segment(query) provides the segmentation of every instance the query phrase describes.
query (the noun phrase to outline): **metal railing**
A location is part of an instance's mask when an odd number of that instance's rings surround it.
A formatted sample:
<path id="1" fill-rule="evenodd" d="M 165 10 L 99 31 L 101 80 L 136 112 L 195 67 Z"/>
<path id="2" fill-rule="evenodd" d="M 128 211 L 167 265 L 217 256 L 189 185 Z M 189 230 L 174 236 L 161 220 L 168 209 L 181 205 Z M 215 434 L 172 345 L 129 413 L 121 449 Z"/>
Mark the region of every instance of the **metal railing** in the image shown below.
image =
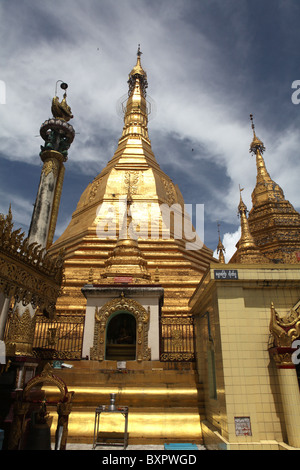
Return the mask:
<path id="1" fill-rule="evenodd" d="M 195 361 L 194 344 L 194 323 L 192 317 L 181 317 L 171 316 L 169 317 L 162 317 L 160 321 L 160 329 L 161 333 L 160 342 L 160 355 L 161 361 Z"/>
<path id="2" fill-rule="evenodd" d="M 33 349 L 38 356 L 47 359 L 60 359 L 64 360 L 81 359 L 85 316 L 84 311 L 80 311 L 69 313 L 65 312 L 58 315 L 56 320 L 52 321 L 42 316 L 37 316 L 33 346 Z"/>
<path id="3" fill-rule="evenodd" d="M 84 329 L 85 314 L 85 310 L 69 312 L 58 313 L 56 320 L 50 320 L 41 315 L 37 315 L 33 345 L 33 349 L 36 355 L 44 359 L 71 360 L 81 359 Z M 160 319 L 160 360 L 166 362 L 190 362 L 195 360 L 194 337 L 194 323 L 192 317 L 185 317 L 167 316 Z M 10 320 L 6 326 L 6 334 L 9 327 Z"/>

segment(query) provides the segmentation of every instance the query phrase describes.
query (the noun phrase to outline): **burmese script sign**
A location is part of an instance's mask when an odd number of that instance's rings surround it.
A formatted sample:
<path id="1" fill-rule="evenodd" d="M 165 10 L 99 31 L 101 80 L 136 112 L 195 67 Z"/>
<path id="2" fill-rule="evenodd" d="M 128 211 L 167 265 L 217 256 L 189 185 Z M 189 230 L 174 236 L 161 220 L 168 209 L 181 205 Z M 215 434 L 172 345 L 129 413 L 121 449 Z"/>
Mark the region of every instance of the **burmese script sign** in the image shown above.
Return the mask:
<path id="1" fill-rule="evenodd" d="M 252 436 L 251 428 L 250 417 L 235 417 L 235 432 L 236 436 Z"/>
<path id="2" fill-rule="evenodd" d="M 237 280 L 238 278 L 238 270 L 231 269 L 223 269 L 221 270 L 214 270 L 214 278 L 217 279 L 224 279 Z"/>

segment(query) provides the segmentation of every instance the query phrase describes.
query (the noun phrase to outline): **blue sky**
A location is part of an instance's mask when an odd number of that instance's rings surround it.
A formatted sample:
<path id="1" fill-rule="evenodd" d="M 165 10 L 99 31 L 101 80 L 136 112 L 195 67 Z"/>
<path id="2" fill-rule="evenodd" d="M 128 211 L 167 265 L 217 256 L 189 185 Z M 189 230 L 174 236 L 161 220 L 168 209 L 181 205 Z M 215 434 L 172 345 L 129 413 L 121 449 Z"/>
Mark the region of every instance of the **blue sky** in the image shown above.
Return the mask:
<path id="1" fill-rule="evenodd" d="M 238 238 L 239 221 L 237 214 L 240 184 L 244 189 L 243 195 L 247 208 L 251 210 L 251 195 L 256 179 L 255 159 L 248 153 L 252 135 L 249 114 L 253 113 L 257 133 L 266 146 L 265 159 L 270 175 L 283 188 L 286 198 L 300 210 L 299 176 L 300 158 L 300 105 L 292 103 L 292 83 L 300 78 L 299 46 L 300 42 L 300 2 L 296 0 L 76 0 L 50 1 L 28 0 L 2 0 L 0 4 L 0 21 L 1 59 L 0 78 L 6 87 L 6 104 L 0 104 L 1 123 L 0 134 L 0 212 L 6 213 L 11 202 L 16 227 L 22 227 L 27 233 L 38 186 L 41 168 L 39 152 L 42 141 L 39 135 L 40 125 L 51 116 L 51 103 L 57 79 L 69 83 L 68 100 L 74 115 L 72 122 L 77 134 L 69 152 L 56 235 L 61 234 L 68 223 L 82 192 L 113 156 L 124 125 L 116 110 L 118 101 L 127 91 L 127 75 L 135 63 L 137 47 L 141 43 L 142 63 L 148 75 L 148 93 L 156 105 L 156 114 L 149 124 L 149 134 L 155 156 L 162 169 L 178 184 L 187 204 L 205 204 L 205 244 L 214 250 L 218 241 L 217 224 L 219 220 L 228 260 Z"/>

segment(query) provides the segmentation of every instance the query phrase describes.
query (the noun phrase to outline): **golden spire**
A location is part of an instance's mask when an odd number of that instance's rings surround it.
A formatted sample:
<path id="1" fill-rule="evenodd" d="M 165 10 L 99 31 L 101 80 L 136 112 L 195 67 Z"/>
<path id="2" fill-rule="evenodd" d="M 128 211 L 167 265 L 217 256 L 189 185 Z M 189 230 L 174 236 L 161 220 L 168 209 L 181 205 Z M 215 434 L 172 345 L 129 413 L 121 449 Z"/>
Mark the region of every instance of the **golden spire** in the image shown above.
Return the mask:
<path id="1" fill-rule="evenodd" d="M 266 168 L 264 160 L 262 156 L 263 152 L 265 151 L 265 147 L 262 141 L 256 136 L 254 123 L 253 120 L 253 116 L 254 115 L 250 114 L 251 125 L 253 132 L 253 138 L 252 142 L 250 146 L 250 153 L 252 153 L 256 155 L 257 174 L 257 183 L 271 182 L 272 181 L 268 172 Z"/>
<path id="2" fill-rule="evenodd" d="M 148 86 L 147 75 L 141 65 L 141 57 L 140 44 L 137 53 L 137 62 L 135 66 L 130 72 L 128 81 L 129 89 L 128 93 L 129 97 L 126 104 L 123 132 L 120 141 L 128 137 L 142 137 L 150 144 L 147 125 L 148 125 L 148 116 L 146 96 L 146 90 Z"/>
<path id="3" fill-rule="evenodd" d="M 252 208 L 249 214 L 248 220 L 248 224 L 255 242 L 262 252 L 271 260 L 276 263 L 281 262 L 298 263 L 297 254 L 299 250 L 299 239 L 300 215 L 285 198 L 283 191 L 279 185 L 272 180 L 266 168 L 262 154 L 265 149 L 264 145 L 257 137 L 255 133 L 252 114 L 250 116 L 253 132 L 253 140 L 250 147 L 250 152 L 256 154 L 257 178 L 255 187 L 252 193 Z"/>
<path id="4" fill-rule="evenodd" d="M 238 214 L 240 218 L 241 222 L 241 236 L 236 246 L 237 250 L 229 262 L 244 263 L 267 263 L 270 261 L 264 257 L 259 250 L 256 245 L 250 231 L 247 216 L 247 208 L 242 198 L 242 192 L 244 188 L 239 187 L 240 195 L 240 201 L 238 207 Z"/>
<path id="5" fill-rule="evenodd" d="M 261 154 L 265 151 L 265 147 L 262 141 L 256 136 L 255 132 L 255 128 L 252 114 L 250 114 L 251 125 L 253 132 L 253 138 L 252 142 L 250 146 L 250 152 L 251 152 L 256 154 L 258 149 L 259 150 Z"/>
<path id="6" fill-rule="evenodd" d="M 220 235 L 220 231 L 219 229 L 220 225 L 218 222 L 218 228 L 219 240 L 217 248 L 217 254 L 219 254 L 219 262 L 221 263 L 225 263 L 225 259 L 224 255 L 225 251 L 224 245 L 222 244 Z"/>
<path id="7" fill-rule="evenodd" d="M 256 136 L 255 129 L 253 121 L 253 116 L 254 115 L 250 114 L 250 118 L 253 132 L 253 138 L 252 142 L 250 146 L 250 153 L 256 154 L 257 177 L 256 186 L 252 194 L 252 198 L 253 206 L 267 200 L 273 199 L 277 200 L 280 199 L 284 199 L 284 195 L 282 190 L 271 178 L 266 168 L 265 162 L 262 155 L 265 150 L 265 147 L 262 141 Z"/>
<path id="8" fill-rule="evenodd" d="M 240 201 L 238 207 L 238 214 L 240 218 L 241 222 L 241 237 L 239 241 L 239 248 L 250 248 L 254 247 L 256 248 L 252 235 L 251 235 L 248 223 L 247 214 L 247 208 L 245 204 L 242 199 L 242 192 L 244 189 L 239 186 L 240 194 Z"/>
<path id="9" fill-rule="evenodd" d="M 144 77 L 146 87 L 145 88 L 144 92 L 146 91 L 147 85 L 147 75 L 145 71 L 143 69 L 141 65 L 141 57 L 142 53 L 140 50 L 140 44 L 138 45 L 137 58 L 137 62 L 135 66 L 132 70 L 129 75 L 129 81 L 130 83 L 131 77 L 134 77 L 135 75 L 139 75 L 143 77 Z"/>

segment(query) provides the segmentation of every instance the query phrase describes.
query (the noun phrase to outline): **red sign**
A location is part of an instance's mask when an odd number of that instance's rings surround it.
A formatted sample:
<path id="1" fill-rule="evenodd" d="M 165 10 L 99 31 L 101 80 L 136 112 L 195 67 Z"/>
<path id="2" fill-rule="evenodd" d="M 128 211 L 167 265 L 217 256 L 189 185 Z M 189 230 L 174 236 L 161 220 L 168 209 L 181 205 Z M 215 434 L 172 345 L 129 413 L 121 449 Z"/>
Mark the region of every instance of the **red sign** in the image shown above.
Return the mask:
<path id="1" fill-rule="evenodd" d="M 124 277 L 115 277 L 114 280 L 115 283 L 130 283 L 134 280 L 133 279 L 132 277 L 126 277 L 122 276 Z"/>
<path id="2" fill-rule="evenodd" d="M 296 252 L 296 256 L 298 261 L 300 261 L 300 252 Z"/>

